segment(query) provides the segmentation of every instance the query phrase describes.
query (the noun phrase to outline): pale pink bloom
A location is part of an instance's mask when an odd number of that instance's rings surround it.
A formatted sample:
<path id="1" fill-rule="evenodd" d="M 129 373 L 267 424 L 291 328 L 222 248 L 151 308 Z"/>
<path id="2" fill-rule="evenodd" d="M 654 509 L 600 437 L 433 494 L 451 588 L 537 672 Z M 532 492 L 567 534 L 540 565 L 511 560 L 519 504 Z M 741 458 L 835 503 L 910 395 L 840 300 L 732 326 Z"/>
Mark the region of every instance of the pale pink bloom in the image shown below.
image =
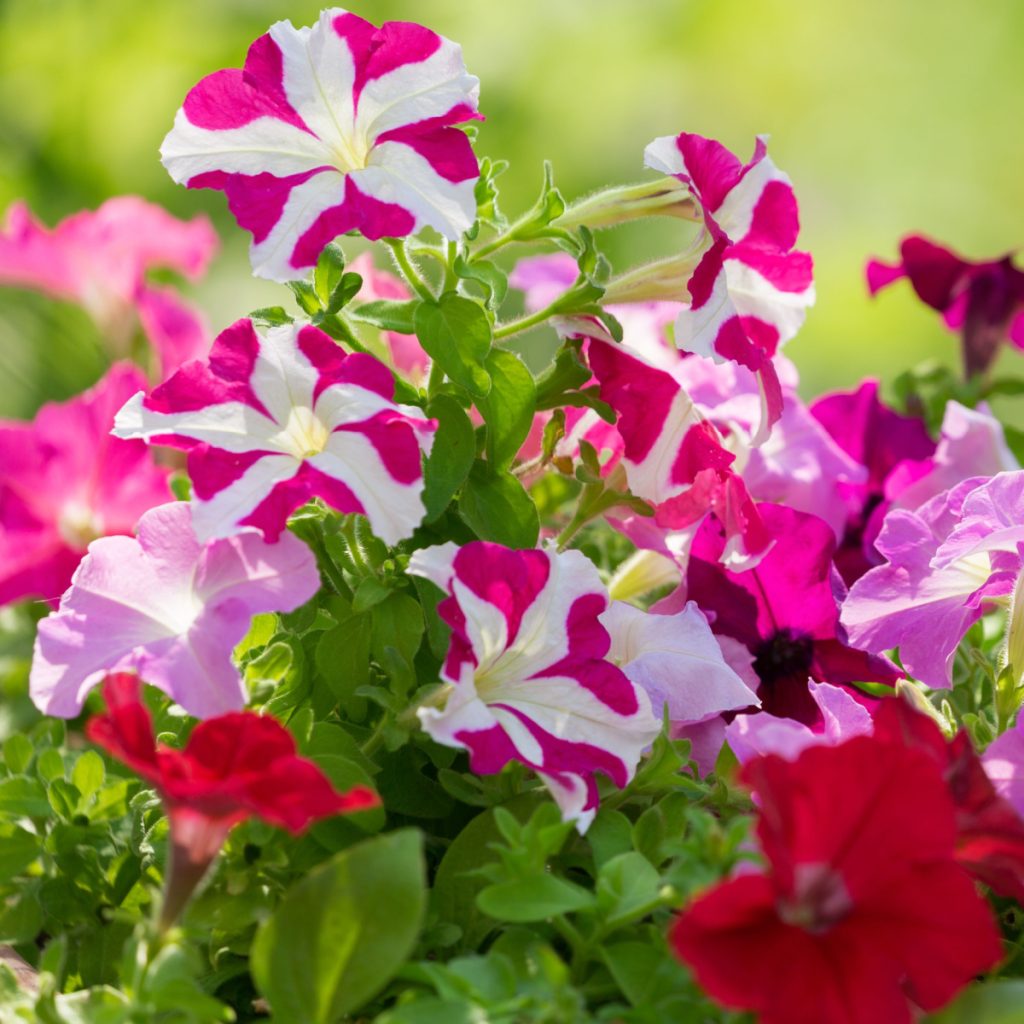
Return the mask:
<path id="1" fill-rule="evenodd" d="M 219 244 L 215 232 L 205 216 L 182 222 L 159 207 L 132 195 L 107 200 L 95 211 L 83 211 L 70 216 L 50 230 L 34 219 L 24 203 L 16 203 L 9 209 L 5 228 L 0 234 L 0 282 L 39 290 L 57 298 L 78 303 L 88 312 L 117 356 L 127 355 L 136 325 L 140 324 L 158 354 L 164 377 L 189 359 L 203 355 L 208 347 L 208 335 L 199 313 L 181 300 L 173 289 L 147 284 L 146 273 L 155 268 L 171 269 L 194 281 L 202 275 Z"/>
<path id="2" fill-rule="evenodd" d="M 131 395 L 147 384 L 137 368 L 125 363 L 115 365 L 95 387 L 67 402 L 45 404 L 32 423 L 0 422 L 0 605 L 32 596 L 57 604 L 90 541 L 107 534 L 131 534 L 141 513 L 170 499 L 167 470 L 156 466 L 144 443 L 110 438 L 115 413 Z"/>
<path id="3" fill-rule="evenodd" d="M 610 659 L 620 666 L 628 678 L 646 691 L 656 716 L 666 712 L 673 728 L 696 724 L 718 716 L 723 712 L 760 705 L 760 700 L 728 664 L 706 618 L 695 603 L 689 601 L 681 611 L 670 614 L 648 613 L 621 601 L 613 601 L 600 618 L 611 637 Z"/>
<path id="4" fill-rule="evenodd" d="M 452 627 L 452 641 L 440 676 L 449 686 L 441 709 L 428 705 L 418 711 L 424 728 L 438 743 L 469 750 L 471 769 L 482 774 L 495 773 L 513 759 L 537 771 L 562 809 L 563 817 L 584 831 L 596 813 L 598 801 L 595 773 L 601 772 L 622 788 L 631 780 L 642 752 L 658 735 L 660 723 L 652 713 L 647 694 L 608 659 L 610 638 L 599 618 L 608 606 L 608 598 L 595 567 L 579 551 L 512 550 L 493 543 L 473 542 L 459 549 L 452 543 L 415 552 L 407 571 L 430 579 L 449 595 L 437 606 L 440 617 Z"/>
<path id="5" fill-rule="evenodd" d="M 204 78 L 189 92 L 161 149 L 163 164 L 178 184 L 223 190 L 239 225 L 252 233 L 251 260 L 256 275 L 284 282 L 301 276 L 334 237 L 356 229 L 369 239 L 408 235 L 428 225 L 454 240 L 473 224 L 478 165 L 466 134 L 453 126 L 477 117 L 479 81 L 465 71 L 460 46 L 415 23 L 389 22 L 379 28 L 337 7 L 322 12 L 315 26 L 296 29 L 289 20 L 276 23 L 250 46 L 243 69 L 224 69 Z"/>
<path id="6" fill-rule="evenodd" d="M 110 672 L 136 671 L 196 717 L 204 718 L 243 708 L 246 702 L 245 688 L 231 655 L 257 613 L 292 611 L 313 597 L 321 584 L 315 560 L 308 548 L 291 533 L 268 545 L 255 530 L 245 530 L 233 537 L 200 543 L 193 530 L 189 504 L 172 503 L 149 510 L 138 522 L 137 537 L 108 537 L 92 542 L 57 610 L 39 625 L 29 683 L 33 701 L 44 714 L 70 718 L 79 713 L 87 693 Z"/>
<path id="7" fill-rule="evenodd" d="M 644 152 L 647 166 L 673 176 L 687 185 L 701 206 L 711 247 L 704 253 L 688 284 L 691 302 L 680 313 L 676 323 L 676 343 L 681 349 L 717 359 L 736 361 L 758 375 L 763 408 L 754 443 L 763 441 L 781 413 L 783 397 L 773 359 L 780 346 L 797 333 L 814 298 L 811 257 L 806 253 L 793 251 L 799 230 L 797 203 L 789 179 L 768 159 L 765 140 L 759 137 L 751 162 L 745 164 L 716 141 L 688 133 L 655 139 Z"/>
<path id="8" fill-rule="evenodd" d="M 737 759 L 743 763 L 755 757 L 773 754 L 793 761 L 805 748 L 816 745 L 835 745 L 857 735 L 870 735 L 873 730 L 873 720 L 869 710 L 841 687 L 808 680 L 810 695 L 821 711 L 822 723 L 815 728 L 794 719 L 778 717 L 764 713 L 737 716 L 725 729 L 725 737 Z"/>
<path id="9" fill-rule="evenodd" d="M 361 303 L 382 300 L 403 302 L 412 299 L 410 292 L 398 277 L 376 267 L 370 254 L 365 252 L 352 261 L 348 269 L 361 275 L 363 283 L 356 297 Z M 390 354 L 391 365 L 407 380 L 415 386 L 426 384 L 431 359 L 423 349 L 415 335 L 403 334 L 393 331 L 382 331 L 381 334 Z"/>
<path id="10" fill-rule="evenodd" d="M 366 514 L 375 533 L 390 545 L 409 537 L 424 517 L 421 450 L 429 450 L 436 425 L 415 410 L 395 405 L 392 372 L 372 355 L 345 353 L 329 336 L 313 326 L 295 323 L 257 333 L 250 319 L 242 319 L 218 335 L 207 362 L 191 362 L 149 395 L 136 394 L 116 417 L 114 435 L 189 449 L 188 466 L 194 489 L 194 525 L 201 539 L 229 536 L 245 526 L 257 526 L 270 541 L 281 533 L 291 512 L 315 496 L 342 512 Z"/>
<path id="11" fill-rule="evenodd" d="M 1024 566 L 1024 471 L 965 481 L 914 510 L 894 509 L 887 514 L 875 545 L 887 563 L 872 569 L 855 582 L 843 604 L 841 618 L 852 644 L 875 653 L 898 647 L 901 662 L 912 676 L 933 689 L 952 686 L 952 667 L 958 645 L 970 626 L 1011 594 Z"/>
<path id="12" fill-rule="evenodd" d="M 994 740 L 987 749 L 981 759 L 985 771 L 999 796 L 1010 802 L 1020 816 L 1024 817 L 1024 719 L 1018 717 L 1017 723 Z"/>

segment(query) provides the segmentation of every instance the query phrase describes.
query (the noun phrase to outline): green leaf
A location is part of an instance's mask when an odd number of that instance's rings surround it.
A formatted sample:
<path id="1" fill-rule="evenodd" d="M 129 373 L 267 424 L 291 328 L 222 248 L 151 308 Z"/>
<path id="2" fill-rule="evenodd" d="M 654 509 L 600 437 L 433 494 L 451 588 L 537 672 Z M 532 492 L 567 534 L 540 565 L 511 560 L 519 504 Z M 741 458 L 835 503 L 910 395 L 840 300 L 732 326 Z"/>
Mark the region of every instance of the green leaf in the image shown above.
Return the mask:
<path id="1" fill-rule="evenodd" d="M 0 881 L 7 881 L 20 873 L 40 855 L 42 845 L 39 838 L 23 829 L 15 827 L 6 827 L 0 834 Z"/>
<path id="2" fill-rule="evenodd" d="M 469 263 L 460 255 L 454 260 L 454 272 L 460 279 L 476 281 L 486 292 L 487 303 L 490 308 L 496 308 L 504 299 L 508 289 L 508 275 L 495 263 L 485 260 L 479 260 Z"/>
<path id="3" fill-rule="evenodd" d="M 49 817 L 51 809 L 46 793 L 41 783 L 29 777 L 23 776 L 12 776 L 0 781 L 0 814 L 12 817 L 28 817 L 32 818 Z"/>
<path id="4" fill-rule="evenodd" d="M 303 312 L 312 317 L 321 311 L 321 306 L 315 290 L 307 281 L 297 280 L 287 283 L 292 292 L 298 305 Z"/>
<path id="5" fill-rule="evenodd" d="M 43 782 L 48 783 L 56 778 L 64 776 L 64 761 L 58 750 L 51 748 L 41 751 L 37 758 L 35 769 L 38 776 Z"/>
<path id="6" fill-rule="evenodd" d="M 633 849 L 632 834 L 632 823 L 622 812 L 615 810 L 601 809 L 586 833 L 586 839 L 590 846 L 594 856 L 595 865 L 599 868 L 606 862 Z"/>
<path id="7" fill-rule="evenodd" d="M 318 670 L 332 692 L 339 701 L 346 701 L 359 687 L 367 685 L 369 681 L 370 640 L 371 622 L 369 615 L 353 615 L 324 633 L 317 644 L 315 662 Z"/>
<path id="8" fill-rule="evenodd" d="M 588 908 L 594 904 L 594 895 L 581 887 L 550 874 L 530 878 L 512 880 L 488 886 L 477 895 L 477 906 L 485 913 L 499 920 L 522 923 L 544 920 L 556 915 Z"/>
<path id="9" fill-rule="evenodd" d="M 422 641 L 425 627 L 422 611 L 418 602 L 407 593 L 393 592 L 387 599 L 376 606 L 372 612 L 372 649 L 374 657 L 392 678 L 392 682 L 405 693 L 415 685 L 413 661 Z"/>
<path id="10" fill-rule="evenodd" d="M 534 548 L 539 534 L 539 519 L 535 504 L 518 479 L 506 471 L 496 472 L 488 463 L 477 460 L 464 487 L 459 503 L 459 514 L 480 539 L 494 541 L 513 548 Z"/>
<path id="11" fill-rule="evenodd" d="M 274 306 L 270 307 L 263 307 L 253 311 L 249 314 L 249 318 L 261 326 L 274 327 L 292 323 L 293 319 L 282 306 Z"/>
<path id="12" fill-rule="evenodd" d="M 425 903 L 425 870 L 419 832 L 403 829 L 344 850 L 306 876 L 287 893 L 274 915 L 259 928 L 252 950 L 252 972 L 260 992 L 269 1000 L 277 1020 L 332 1024 L 366 1003 L 387 983 L 409 955 L 418 936 Z"/>
<path id="13" fill-rule="evenodd" d="M 424 302 L 418 305 L 414 313 L 415 332 L 423 348 L 445 372 L 450 379 L 477 397 L 487 395 L 491 388 L 490 378 L 483 365 L 492 343 L 492 327 L 483 306 L 453 292 L 445 292 L 437 302 Z"/>
<path id="14" fill-rule="evenodd" d="M 421 300 L 411 300 L 399 302 L 383 300 L 376 300 L 359 305 L 346 311 L 347 315 L 352 319 L 369 323 L 381 329 L 411 335 L 415 333 L 414 316 L 416 309 L 421 304 Z"/>
<path id="15" fill-rule="evenodd" d="M 101 788 L 105 780 L 105 767 L 101 756 L 93 750 L 86 750 L 76 761 L 71 773 L 71 780 L 83 797 L 89 797 Z"/>
<path id="16" fill-rule="evenodd" d="M 1024 979 L 1000 979 L 965 989 L 957 1000 L 940 1012 L 929 1015 L 924 1018 L 923 1024 L 1020 1024 L 1024 1019 Z"/>
<path id="17" fill-rule="evenodd" d="M 322 307 L 330 312 L 336 312 L 340 307 L 340 303 L 332 308 L 331 304 L 335 291 L 342 280 L 345 270 L 345 260 L 344 253 L 338 245 L 331 243 L 324 248 L 317 261 L 313 278 L 313 285 L 315 293 Z"/>
<path id="18" fill-rule="evenodd" d="M 533 376 L 519 357 L 510 351 L 495 349 L 489 355 L 485 364 L 492 381 L 492 391 L 485 397 L 478 399 L 476 404 L 487 426 L 486 452 L 488 461 L 496 468 L 504 469 L 512 462 L 531 428 L 535 411 L 536 391 Z"/>
<path id="19" fill-rule="evenodd" d="M 473 425 L 462 406 L 450 395 L 439 394 L 431 401 L 427 413 L 438 421 L 438 429 L 435 435 L 431 451 L 425 465 L 423 501 L 427 512 L 425 522 L 432 522 L 442 514 L 470 472 L 476 455 L 476 437 Z"/>
<path id="20" fill-rule="evenodd" d="M 367 576 L 359 584 L 353 596 L 352 608 L 355 613 L 360 613 L 367 611 L 387 598 L 392 591 L 381 580 L 374 576 Z"/>
<path id="21" fill-rule="evenodd" d="M 660 884 L 660 874 L 643 855 L 631 851 L 615 857 L 603 865 L 599 874 L 597 886 L 598 905 L 610 929 L 630 921 L 657 900 Z"/>
<path id="22" fill-rule="evenodd" d="M 20 733 L 14 733 L 3 743 L 3 762 L 11 774 L 23 774 L 29 766 L 34 755 L 34 748 L 32 742 L 24 735 Z"/>

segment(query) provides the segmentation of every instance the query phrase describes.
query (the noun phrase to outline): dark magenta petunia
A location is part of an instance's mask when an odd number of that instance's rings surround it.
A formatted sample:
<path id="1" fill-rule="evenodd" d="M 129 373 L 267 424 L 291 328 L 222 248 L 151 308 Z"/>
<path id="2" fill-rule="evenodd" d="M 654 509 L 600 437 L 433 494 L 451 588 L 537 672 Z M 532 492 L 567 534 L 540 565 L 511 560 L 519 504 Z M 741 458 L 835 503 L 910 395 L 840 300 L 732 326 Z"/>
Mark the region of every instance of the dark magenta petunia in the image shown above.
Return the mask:
<path id="1" fill-rule="evenodd" d="M 1024 272 L 1014 265 L 1012 252 L 992 261 L 970 261 L 936 243 L 918 235 L 909 235 L 900 242 L 900 261 L 892 265 L 871 259 L 865 268 L 871 295 L 904 277 L 908 279 L 921 301 L 942 314 L 947 327 L 961 333 L 964 364 L 968 377 L 984 372 L 992 363 L 1003 340 L 1007 338 L 1018 348 L 1024 349 Z"/>
<path id="2" fill-rule="evenodd" d="M 163 922 L 173 921 L 217 854 L 232 827 L 253 816 L 298 835 L 318 819 L 378 806 L 377 794 L 360 785 L 340 794 L 315 763 L 298 755 L 293 737 L 276 719 L 251 712 L 232 712 L 197 724 L 182 751 L 156 744 L 150 713 L 141 700 L 139 677 L 131 672 L 108 675 L 102 688 L 108 710 L 87 723 L 87 736 L 158 789 L 169 817 L 172 850 Z"/>
<path id="3" fill-rule="evenodd" d="M 715 520 L 706 520 L 696 535 L 687 572 L 686 595 L 708 614 L 715 632 L 743 643 L 754 657 L 754 668 L 761 682 L 758 692 L 764 712 L 815 725 L 822 715 L 808 688 L 808 679 L 836 684 L 871 681 L 893 684 L 901 675 L 890 661 L 850 646 L 840 622 L 837 594 L 843 587 L 831 563 L 837 543 L 830 527 L 816 516 L 764 502 L 757 507 L 773 546 L 755 568 L 736 573 L 719 564 L 725 537 Z"/>
<path id="4" fill-rule="evenodd" d="M 676 954 L 690 965 L 702 987 L 724 1006 L 757 1012 L 761 1024 L 911 1024 L 915 1005 L 928 1011 L 942 1006 L 977 974 L 992 967 L 1002 956 L 1000 937 L 991 911 L 954 855 L 957 832 L 954 806 L 938 765 L 925 751 L 870 736 L 859 736 L 840 745 L 809 747 L 793 762 L 772 755 L 749 762 L 740 777 L 752 788 L 759 807 L 758 837 L 768 864 L 765 871 L 737 875 L 705 893 L 684 910 L 669 937 Z"/>

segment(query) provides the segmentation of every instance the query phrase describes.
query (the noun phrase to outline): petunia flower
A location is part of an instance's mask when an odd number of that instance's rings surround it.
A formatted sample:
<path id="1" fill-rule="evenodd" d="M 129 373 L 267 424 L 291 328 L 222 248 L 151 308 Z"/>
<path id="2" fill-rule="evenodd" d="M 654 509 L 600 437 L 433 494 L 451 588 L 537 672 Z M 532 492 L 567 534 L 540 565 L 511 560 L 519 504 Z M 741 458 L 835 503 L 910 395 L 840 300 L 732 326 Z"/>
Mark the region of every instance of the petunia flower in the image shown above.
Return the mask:
<path id="1" fill-rule="evenodd" d="M 610 638 L 600 619 L 609 601 L 594 565 L 579 551 L 513 550 L 488 542 L 473 542 L 460 548 L 451 543 L 415 552 L 407 571 L 430 579 L 448 595 L 437 607 L 442 619 L 452 627 L 452 641 L 440 676 L 447 685 L 442 708 L 426 706 L 418 711 L 423 728 L 439 743 L 468 750 L 472 770 L 484 774 L 497 772 L 512 759 L 537 771 L 568 819 L 584 832 L 596 813 L 598 802 L 596 772 L 623 788 L 632 777 L 641 754 L 659 733 L 660 723 L 652 713 L 647 694 L 608 659 Z"/>
<path id="2" fill-rule="evenodd" d="M 673 176 L 687 185 L 702 208 L 706 232 L 711 242 L 688 282 L 690 301 L 676 320 L 676 344 L 682 349 L 717 359 L 734 361 L 757 374 L 764 409 L 754 442 L 763 442 L 782 411 L 783 398 L 773 358 L 781 345 L 796 335 L 814 298 L 811 255 L 793 250 L 800 229 L 797 204 L 790 181 L 768 158 L 765 139 L 759 137 L 751 161 L 745 164 L 716 141 L 687 133 L 655 139 L 645 150 L 645 165 Z"/>
<path id="3" fill-rule="evenodd" d="M 646 612 L 621 601 L 613 601 L 600 618 L 611 638 L 610 659 L 620 666 L 630 680 L 646 691 L 655 715 L 667 714 L 670 724 L 676 728 L 700 723 L 726 712 L 758 705 L 759 699 L 726 661 L 705 617 L 695 603 L 690 602 L 680 611 L 668 614 Z"/>
<path id="4" fill-rule="evenodd" d="M 0 232 L 0 283 L 36 289 L 54 297 L 78 303 L 90 314 L 116 357 L 128 356 L 135 327 L 140 324 L 159 357 L 162 376 L 167 376 L 185 361 L 203 356 L 210 343 L 202 317 L 170 288 L 147 283 L 146 273 L 155 268 L 169 268 L 193 280 L 202 276 L 219 242 L 207 217 L 181 222 L 159 207 L 131 195 L 107 200 L 95 211 L 83 211 L 70 216 L 50 230 L 35 220 L 24 203 L 16 203 L 8 210 L 5 229 Z"/>
<path id="5" fill-rule="evenodd" d="M 868 709 L 841 687 L 811 681 L 807 684 L 810 695 L 820 711 L 820 720 L 816 729 L 801 721 L 769 714 L 739 714 L 725 728 L 725 739 L 741 765 L 757 757 L 773 754 L 792 761 L 807 747 L 818 745 L 836 745 L 858 735 L 871 734 L 873 730 L 872 716 Z"/>
<path id="6" fill-rule="evenodd" d="M 871 295 L 906 276 L 920 300 L 942 314 L 947 327 L 960 333 L 965 370 L 968 377 L 986 372 L 998 353 L 999 346 L 1007 337 L 1018 349 L 1024 349 L 1024 271 L 1014 265 L 1012 252 L 996 260 L 978 262 L 967 260 L 941 245 L 920 236 L 909 235 L 900 242 L 900 262 L 892 264 L 870 260 L 865 271 Z"/>
<path id="7" fill-rule="evenodd" d="M 110 438 L 115 413 L 132 394 L 147 385 L 142 373 L 128 363 L 116 364 L 95 387 L 67 402 L 45 404 L 32 423 L 0 421 L 0 605 L 30 597 L 56 603 L 66 589 L 90 541 L 105 535 L 131 534 L 138 519 L 145 511 L 169 500 L 168 471 L 157 466 L 143 443 Z"/>
<path id="8" fill-rule="evenodd" d="M 1011 594 L 1024 564 L 1018 545 L 1024 543 L 1024 471 L 1000 473 L 989 479 L 971 479 L 923 504 L 918 510 L 894 509 L 886 516 L 876 546 L 887 562 L 869 571 L 854 584 L 843 604 L 842 621 L 852 643 L 876 653 L 898 647 L 901 662 L 912 676 L 933 689 L 952 686 L 952 667 L 958 644 L 971 625 Z"/>
<path id="9" fill-rule="evenodd" d="M 284 282 L 301 276 L 334 237 L 356 229 L 369 239 L 408 235 L 427 225 L 455 240 L 475 221 L 474 185 L 480 170 L 466 134 L 453 126 L 477 117 L 479 80 L 465 71 L 460 47 L 417 23 L 387 22 L 380 28 L 337 7 L 323 11 L 314 27 L 296 29 L 289 20 L 276 23 L 250 46 L 243 69 L 224 69 L 202 79 L 188 94 L 161 149 L 162 161 L 174 180 L 189 187 L 222 189 L 239 224 L 252 233 L 251 260 L 256 275 Z"/>
<path id="10" fill-rule="evenodd" d="M 314 762 L 298 756 L 293 735 L 272 717 L 249 712 L 228 713 L 201 723 L 193 729 L 182 751 L 156 744 L 150 713 L 141 698 L 139 677 L 131 672 L 107 675 L 102 688 L 108 711 L 90 719 L 85 730 L 89 739 L 120 760 L 156 788 L 163 800 L 169 821 L 171 849 L 160 921 L 167 928 L 178 916 L 235 825 L 254 817 L 298 835 L 320 818 L 378 807 L 380 799 L 369 789 L 360 785 L 340 794 Z"/>
<path id="11" fill-rule="evenodd" d="M 848 638 L 840 623 L 837 596 L 843 589 L 831 563 L 836 544 L 833 532 L 817 516 L 763 503 L 757 507 L 773 545 L 757 567 L 735 573 L 719 563 L 726 539 L 713 520 L 705 521 L 695 537 L 687 570 L 685 595 L 707 613 L 716 634 L 737 640 L 750 650 L 760 682 L 758 692 L 764 712 L 814 725 L 822 721 L 821 711 L 808 690 L 808 678 L 839 685 L 867 681 L 894 683 L 901 675 L 890 661 L 861 649 L 855 638 Z"/>
<path id="12" fill-rule="evenodd" d="M 57 610 L 39 624 L 29 682 L 31 699 L 44 714 L 69 718 L 79 713 L 87 693 L 109 672 L 137 671 L 194 716 L 204 718 L 242 708 L 246 700 L 244 685 L 230 654 L 247 632 L 253 615 L 273 611 L 290 612 L 314 596 L 321 583 L 315 560 L 308 548 L 292 534 L 284 534 L 276 544 L 268 544 L 251 528 L 232 537 L 201 543 L 194 533 L 189 503 L 171 503 L 147 511 L 138 522 L 137 537 L 105 537 L 92 542 Z"/>
<path id="13" fill-rule="evenodd" d="M 758 801 L 758 838 L 767 862 L 766 870 L 739 874 L 702 894 L 684 910 L 671 929 L 670 942 L 677 955 L 689 964 L 702 988 L 725 1007 L 756 1012 L 761 1024 L 848 1024 L 853 1021 L 911 1024 L 916 1008 L 933 1011 L 947 1002 L 977 974 L 994 966 L 1002 957 L 1002 943 L 992 912 L 954 856 L 956 827 L 954 806 L 938 766 L 925 752 L 869 736 L 859 736 L 837 746 L 816 746 L 803 751 L 794 762 L 771 756 L 751 760 L 740 774 Z"/>
<path id="14" fill-rule="evenodd" d="M 149 395 L 136 394 L 116 417 L 114 435 L 189 449 L 188 467 L 194 488 L 196 533 L 203 539 L 228 536 L 247 526 L 257 526 L 270 541 L 279 536 L 291 512 L 315 496 L 344 513 L 364 513 L 377 535 L 390 544 L 409 537 L 424 517 L 421 449 L 430 449 L 435 423 L 393 402 L 394 380 L 390 371 L 374 357 L 360 353 L 348 355 L 328 336 L 311 325 L 291 324 L 258 333 L 250 320 L 242 319 L 218 335 L 208 361 L 190 363 Z"/>

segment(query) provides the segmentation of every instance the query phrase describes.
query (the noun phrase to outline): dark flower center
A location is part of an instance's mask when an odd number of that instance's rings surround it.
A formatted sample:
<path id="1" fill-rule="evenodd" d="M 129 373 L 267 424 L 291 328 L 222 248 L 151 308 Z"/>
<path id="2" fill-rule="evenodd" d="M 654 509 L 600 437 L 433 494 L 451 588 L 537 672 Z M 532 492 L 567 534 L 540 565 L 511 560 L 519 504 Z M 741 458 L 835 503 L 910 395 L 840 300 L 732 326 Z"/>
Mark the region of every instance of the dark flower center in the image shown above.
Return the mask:
<path id="1" fill-rule="evenodd" d="M 812 725 L 819 718 L 819 711 L 806 685 L 813 658 L 813 639 L 806 634 L 797 633 L 787 627 L 772 634 L 755 649 L 753 667 L 761 682 L 758 692 L 762 702 L 762 710 L 777 716 L 792 718 Z"/>

